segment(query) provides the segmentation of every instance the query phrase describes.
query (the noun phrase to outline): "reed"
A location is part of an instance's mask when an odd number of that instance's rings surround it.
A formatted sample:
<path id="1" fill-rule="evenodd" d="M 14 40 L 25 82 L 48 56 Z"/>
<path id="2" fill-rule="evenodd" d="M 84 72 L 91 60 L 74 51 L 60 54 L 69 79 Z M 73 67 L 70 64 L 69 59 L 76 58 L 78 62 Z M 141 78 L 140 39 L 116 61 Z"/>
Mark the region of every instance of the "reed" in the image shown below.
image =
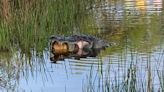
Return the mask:
<path id="1" fill-rule="evenodd" d="M 69 35 L 73 33 L 78 33 L 82 32 L 83 27 L 80 26 L 88 26 L 83 23 L 87 21 L 87 11 L 91 11 L 90 10 L 85 8 L 87 7 L 97 1 L 97 0 L 62 0 L 48 0 L 50 1 L 44 0 L 1 0 L 0 3 L 0 16 L 0 61 L 1 59 L 0 65 L 1 69 L 0 70 L 0 83 L 0 87 L 4 88 L 10 91 L 16 91 L 16 87 L 19 82 L 19 78 L 21 74 L 27 78 L 28 78 L 29 74 L 34 74 L 34 66 L 39 66 L 37 67 L 41 70 L 45 70 L 43 54 L 46 49 L 47 51 L 49 38 L 52 35 Z M 7 53 L 7 55 L 1 57 L 2 53 Z M 16 55 L 14 56 L 9 56 L 9 54 Z"/>
<path id="2" fill-rule="evenodd" d="M 0 4 L 1 4 L 0 10 L 4 11 L 0 14 L 0 19 L 2 20 L 0 23 L 0 41 L 2 44 L 0 45 L 0 49 L 5 48 L 10 49 L 12 48 L 21 49 L 22 52 L 28 52 L 32 49 L 34 49 L 39 52 L 41 52 L 46 48 L 50 35 L 68 35 L 74 33 L 82 32 L 82 28 L 84 28 L 80 26 L 86 26 L 84 24 L 87 13 L 90 9 L 85 8 L 97 1 L 95 0 L 84 0 L 86 1 L 73 0 L 67 1 L 69 0 L 50 0 L 52 1 L 38 0 L 33 1 L 29 0 L 16 0 L 12 1 L 6 0 L 2 0 Z"/>

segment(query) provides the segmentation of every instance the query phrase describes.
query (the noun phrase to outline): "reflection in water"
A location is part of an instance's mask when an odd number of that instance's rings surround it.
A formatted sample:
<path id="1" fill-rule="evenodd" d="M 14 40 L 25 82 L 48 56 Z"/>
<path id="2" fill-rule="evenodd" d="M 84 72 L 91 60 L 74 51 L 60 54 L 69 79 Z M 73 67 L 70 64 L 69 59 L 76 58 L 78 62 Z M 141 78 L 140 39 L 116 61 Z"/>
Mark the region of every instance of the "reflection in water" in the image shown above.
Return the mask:
<path id="1" fill-rule="evenodd" d="M 125 8 L 127 12 L 128 10 L 129 14 L 131 11 L 131 14 L 137 14 L 137 10 L 138 11 L 142 14 L 151 14 L 155 13 L 162 12 L 162 0 L 125 0 Z"/>
<path id="2" fill-rule="evenodd" d="M 55 61 L 62 60 L 66 59 L 71 58 L 79 60 L 81 58 L 94 57 L 95 57 L 99 54 L 101 50 L 104 50 L 104 48 L 100 48 L 98 49 L 85 49 L 87 50 L 83 49 L 79 49 L 77 53 L 69 53 L 65 55 L 54 55 L 54 56 L 50 58 L 52 62 L 53 61 L 55 63 L 57 62 Z"/>
<path id="3" fill-rule="evenodd" d="M 113 1 L 107 0 L 110 2 L 103 5 L 99 4 L 95 4 L 98 6 L 92 8 L 94 13 L 93 19 L 96 24 L 99 31 L 96 35 L 100 36 L 117 44 L 104 50 L 100 49 L 96 49 L 86 50 L 79 49 L 79 53 L 71 53 L 63 56 L 57 55 L 53 58 L 55 61 L 59 59 L 58 64 L 51 64 L 49 60 L 50 56 L 48 50 L 44 50 L 41 55 L 34 51 L 30 52 L 29 57 L 19 51 L 14 53 L 7 52 L 5 56 L 0 52 L 0 91 L 7 90 L 31 92 L 65 92 L 86 92 L 94 92 L 98 90 L 99 92 L 108 91 L 122 92 L 147 91 L 147 92 L 154 91 L 163 91 L 164 86 L 163 82 L 164 52 L 164 33 L 160 30 L 164 30 L 164 26 L 162 6 L 162 0 L 135 0 Z M 98 55 L 103 57 L 94 57 Z M 61 62 L 60 61 L 61 59 L 65 59 Z"/>
<path id="4" fill-rule="evenodd" d="M 109 55 L 109 56 L 103 58 L 103 68 L 99 71 L 103 71 L 102 74 L 101 74 L 97 77 L 94 71 L 94 70 L 91 72 L 93 75 L 88 76 L 88 78 L 85 85 L 86 87 L 87 85 L 86 90 L 92 90 L 92 86 L 94 90 L 105 90 L 108 92 L 107 90 L 119 92 L 126 92 L 129 90 L 130 92 L 137 91 L 141 91 L 146 92 L 147 90 L 152 91 L 157 91 L 157 90 L 161 92 L 163 86 L 161 87 L 159 86 L 164 85 L 159 83 L 164 80 L 159 79 L 164 76 L 162 74 L 164 63 L 163 64 L 164 60 L 164 49 L 163 49 L 160 47 L 156 47 L 153 51 L 147 53 L 143 52 L 134 52 L 136 51 L 135 49 L 131 49 L 131 51 L 127 50 L 124 52 L 113 55 Z M 100 85 L 103 87 L 98 87 Z M 161 47 L 164 47 L 164 45 Z M 96 81 L 96 82 L 94 81 L 95 79 Z M 102 82 L 99 81 L 104 81 Z"/>
<path id="5" fill-rule="evenodd" d="M 16 64 L 15 66 L 14 62 L 11 62 L 12 56 L 13 58 L 13 53 L 9 52 L 10 51 L 6 51 L 4 52 L 0 52 L 0 90 L 5 90 L 3 89 L 11 90 L 15 91 L 15 85 L 18 78 L 17 71 L 15 68 L 16 68 Z"/>
<path id="6" fill-rule="evenodd" d="M 17 51 L 19 52 L 13 52 L 15 53 L 9 52 L 0 52 L 0 84 L 0 91 L 5 92 L 7 91 L 12 92 L 20 92 L 24 91 L 24 86 L 23 88 L 19 87 L 21 85 L 22 79 L 25 83 L 29 83 L 27 81 L 32 79 L 29 79 L 29 76 L 33 76 L 33 78 L 37 76 L 38 73 L 43 75 L 39 77 L 43 78 L 42 79 L 41 81 L 44 81 L 47 77 L 51 78 L 48 73 L 45 73 L 45 69 L 46 69 L 44 62 L 45 64 L 45 62 L 43 57 L 39 57 L 36 53 L 35 51 L 31 51 L 31 55 L 30 56 L 26 56 L 26 55 L 21 53 L 21 51 Z M 28 92 L 27 89 L 26 92 Z"/>
<path id="7" fill-rule="evenodd" d="M 125 0 L 124 4 L 125 8 L 120 8 L 123 12 L 122 11 L 123 15 L 118 14 L 118 16 L 122 16 L 122 22 L 123 31 L 122 35 L 125 35 L 121 38 L 117 38 L 121 36 L 116 33 L 120 32 L 121 31 L 115 32 L 112 36 L 119 39 L 119 41 L 115 39 L 114 39 L 117 44 L 121 47 L 116 47 L 117 51 L 115 50 L 111 55 L 112 48 L 105 52 L 111 53 L 110 54 L 102 59 L 103 67 L 98 71 L 102 73 L 97 77 L 96 73 L 93 70 L 87 80 L 85 86 L 86 90 L 84 91 L 88 92 L 88 90 L 92 92 L 92 91 L 96 91 L 100 90 L 103 92 L 115 91 L 116 92 L 131 92 L 140 91 L 142 90 L 144 92 L 149 91 L 147 92 L 154 91 L 162 91 L 163 89 L 163 84 L 160 82 L 164 80 L 162 79 L 161 81 L 163 67 L 164 58 L 164 46 L 163 35 L 160 31 L 162 28 L 160 22 L 162 21 L 161 17 L 162 9 L 161 4 L 162 6 L 162 0 Z M 97 23 L 97 25 L 101 25 L 105 20 L 100 20 L 100 23 Z M 105 12 L 109 14 L 109 10 L 104 10 Z M 108 19 L 112 18 L 111 15 Z M 118 8 L 117 5 L 116 6 L 112 6 Z M 124 49 L 122 50 L 120 52 L 120 49 Z M 94 80 L 96 80 L 97 79 L 96 83 Z M 115 22 L 118 20 L 114 20 Z"/>
<path id="8" fill-rule="evenodd" d="M 136 0 L 136 6 L 139 10 L 143 12 L 146 11 L 146 5 L 147 5 L 145 0 Z"/>

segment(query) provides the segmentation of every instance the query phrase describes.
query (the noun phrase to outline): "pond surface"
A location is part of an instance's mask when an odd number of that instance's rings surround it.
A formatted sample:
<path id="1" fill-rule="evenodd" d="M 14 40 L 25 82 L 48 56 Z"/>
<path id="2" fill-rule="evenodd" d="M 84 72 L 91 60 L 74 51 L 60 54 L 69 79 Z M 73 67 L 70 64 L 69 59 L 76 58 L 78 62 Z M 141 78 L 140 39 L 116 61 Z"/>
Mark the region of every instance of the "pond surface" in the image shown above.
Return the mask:
<path id="1" fill-rule="evenodd" d="M 64 60 L 53 63 L 50 60 L 50 52 L 48 49 L 48 45 L 44 50 L 42 55 L 39 55 L 35 50 L 31 50 L 32 55 L 31 53 L 30 57 L 26 57 L 26 55 L 21 53 L 19 50 L 11 53 L 7 51 L 0 51 L 0 67 L 2 67 L 0 70 L 0 91 L 5 92 L 9 91 L 18 92 L 106 92 L 110 91 L 115 92 L 148 91 L 163 91 L 164 85 L 164 23 L 164 13 L 162 0 L 133 0 L 113 1 L 107 0 L 109 1 L 94 4 L 92 7 L 93 14 L 92 18 L 95 22 L 95 26 L 88 28 L 93 30 L 97 30 L 97 36 L 110 42 L 115 43 L 105 50 L 101 51 L 97 57 L 93 57 L 81 58 L 78 60 L 71 58 L 65 58 Z M 88 23 L 87 25 L 92 25 Z"/>

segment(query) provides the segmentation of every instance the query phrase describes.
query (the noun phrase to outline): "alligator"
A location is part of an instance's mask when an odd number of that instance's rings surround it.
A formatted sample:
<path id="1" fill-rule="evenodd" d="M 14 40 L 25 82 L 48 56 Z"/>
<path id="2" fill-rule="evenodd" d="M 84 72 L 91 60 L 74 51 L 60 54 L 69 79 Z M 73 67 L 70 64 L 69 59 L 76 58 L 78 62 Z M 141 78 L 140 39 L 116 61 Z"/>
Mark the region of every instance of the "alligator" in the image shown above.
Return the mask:
<path id="1" fill-rule="evenodd" d="M 50 39 L 50 50 L 52 55 L 53 53 L 53 57 L 49 58 L 53 61 L 55 61 L 59 59 L 59 58 L 63 58 L 64 59 L 66 57 L 73 57 L 78 58 L 85 57 L 90 56 L 88 57 L 93 57 L 97 56 L 98 53 L 102 50 L 103 50 L 109 46 L 108 42 L 104 40 L 97 38 L 93 36 L 83 35 L 73 35 L 71 36 L 51 36 Z"/>

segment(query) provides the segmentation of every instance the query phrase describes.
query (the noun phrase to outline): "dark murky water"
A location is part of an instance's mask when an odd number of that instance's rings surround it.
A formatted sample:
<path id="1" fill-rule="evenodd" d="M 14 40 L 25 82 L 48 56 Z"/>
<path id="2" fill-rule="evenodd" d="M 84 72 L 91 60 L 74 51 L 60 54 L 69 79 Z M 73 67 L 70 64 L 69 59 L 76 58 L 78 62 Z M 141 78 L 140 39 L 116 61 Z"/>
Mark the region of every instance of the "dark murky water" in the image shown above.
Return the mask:
<path id="1" fill-rule="evenodd" d="M 162 91 L 163 81 L 164 53 L 164 13 L 162 9 L 163 4 L 161 0 L 125 0 L 123 1 L 114 1 L 116 2 L 108 1 L 104 2 L 93 5 L 94 17 L 96 21 L 96 26 L 95 30 L 99 30 L 99 35 L 106 39 L 115 44 L 100 53 L 99 56 L 93 58 L 93 57 L 82 58 L 79 60 L 70 59 L 66 59 L 63 61 L 59 61 L 55 64 L 49 60 L 50 56 L 49 51 L 46 49 L 42 57 L 38 56 L 34 51 L 30 59 L 26 59 L 25 56 L 18 52 L 12 53 L 1 53 L 1 61 L 8 61 L 12 63 L 7 64 L 1 64 L 0 62 L 0 67 L 4 67 L 0 71 L 0 90 L 3 92 L 10 91 L 31 92 L 76 92 L 89 91 L 93 92 L 99 90 L 98 92 L 101 92 L 107 90 L 106 87 L 113 91 L 121 91 L 125 88 L 129 88 L 130 86 L 129 81 L 134 82 L 135 86 L 134 89 L 146 91 L 153 90 L 158 90 Z M 25 61 L 27 63 L 21 63 Z"/>

